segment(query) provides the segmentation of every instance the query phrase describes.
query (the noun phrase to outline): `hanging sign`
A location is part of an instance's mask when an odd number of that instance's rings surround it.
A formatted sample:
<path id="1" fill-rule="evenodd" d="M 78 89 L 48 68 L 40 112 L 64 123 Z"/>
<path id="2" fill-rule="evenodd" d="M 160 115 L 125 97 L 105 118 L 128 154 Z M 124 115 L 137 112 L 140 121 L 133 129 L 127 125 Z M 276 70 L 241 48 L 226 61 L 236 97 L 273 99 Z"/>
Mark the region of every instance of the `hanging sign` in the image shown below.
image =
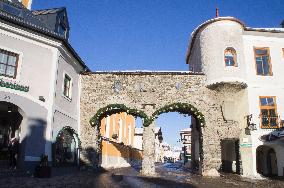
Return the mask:
<path id="1" fill-rule="evenodd" d="M 14 83 L 7 81 L 2 80 L 4 79 L 0 79 L 0 87 L 3 87 L 12 89 L 20 91 L 27 92 L 29 91 L 29 86 L 19 85 L 21 84 Z"/>

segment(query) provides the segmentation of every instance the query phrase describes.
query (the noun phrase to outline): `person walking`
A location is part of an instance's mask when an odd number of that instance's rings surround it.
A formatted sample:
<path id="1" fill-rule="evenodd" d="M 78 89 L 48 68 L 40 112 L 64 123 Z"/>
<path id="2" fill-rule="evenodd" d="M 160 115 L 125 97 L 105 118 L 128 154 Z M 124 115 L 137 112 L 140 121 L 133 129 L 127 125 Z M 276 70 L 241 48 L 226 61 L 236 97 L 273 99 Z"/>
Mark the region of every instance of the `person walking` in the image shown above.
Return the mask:
<path id="1" fill-rule="evenodd" d="M 15 137 L 11 139 L 9 143 L 9 152 L 10 164 L 10 168 L 12 169 L 16 169 L 17 167 L 17 160 L 19 147 L 19 143 L 17 138 Z"/>

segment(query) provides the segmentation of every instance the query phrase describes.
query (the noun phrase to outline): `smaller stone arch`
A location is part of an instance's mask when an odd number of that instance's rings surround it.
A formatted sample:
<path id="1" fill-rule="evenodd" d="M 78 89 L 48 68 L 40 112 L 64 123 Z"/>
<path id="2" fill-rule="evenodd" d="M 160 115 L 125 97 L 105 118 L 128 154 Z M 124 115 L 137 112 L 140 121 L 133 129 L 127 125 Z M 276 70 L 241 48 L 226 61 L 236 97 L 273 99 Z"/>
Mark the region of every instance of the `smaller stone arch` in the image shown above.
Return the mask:
<path id="1" fill-rule="evenodd" d="M 192 168 L 194 172 L 200 174 L 202 173 L 204 156 L 203 155 L 203 141 L 202 130 L 201 128 L 205 126 L 205 117 L 202 113 L 201 111 L 200 111 L 190 103 L 184 103 L 178 102 L 176 103 L 168 104 L 160 108 L 153 113 L 151 117 L 151 121 L 153 121 L 158 118 L 158 116 L 164 113 L 173 112 L 177 112 L 181 114 L 185 114 L 193 116 L 196 121 L 196 123 L 195 128 L 198 135 L 198 146 L 198 150 L 195 150 L 199 157 L 192 160 Z"/>
<path id="2" fill-rule="evenodd" d="M 64 166 L 67 164 L 78 164 L 79 155 L 78 157 L 78 155 L 81 148 L 81 143 L 80 139 L 76 130 L 69 126 L 64 126 L 58 133 L 56 137 L 56 140 L 54 144 L 53 150 L 54 150 L 53 161 L 56 166 Z"/>

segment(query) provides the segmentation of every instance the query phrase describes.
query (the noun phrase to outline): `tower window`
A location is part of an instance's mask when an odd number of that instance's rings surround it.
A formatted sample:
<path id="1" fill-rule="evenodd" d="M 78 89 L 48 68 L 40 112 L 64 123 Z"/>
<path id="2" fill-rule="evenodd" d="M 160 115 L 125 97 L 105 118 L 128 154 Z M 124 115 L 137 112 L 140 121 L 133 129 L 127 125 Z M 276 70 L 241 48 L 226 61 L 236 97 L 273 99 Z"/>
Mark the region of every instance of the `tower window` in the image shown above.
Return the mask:
<path id="1" fill-rule="evenodd" d="M 236 52 L 234 48 L 226 48 L 224 52 L 224 57 L 225 65 L 228 66 L 233 66 L 237 67 L 238 65 L 237 66 L 237 61 Z"/>

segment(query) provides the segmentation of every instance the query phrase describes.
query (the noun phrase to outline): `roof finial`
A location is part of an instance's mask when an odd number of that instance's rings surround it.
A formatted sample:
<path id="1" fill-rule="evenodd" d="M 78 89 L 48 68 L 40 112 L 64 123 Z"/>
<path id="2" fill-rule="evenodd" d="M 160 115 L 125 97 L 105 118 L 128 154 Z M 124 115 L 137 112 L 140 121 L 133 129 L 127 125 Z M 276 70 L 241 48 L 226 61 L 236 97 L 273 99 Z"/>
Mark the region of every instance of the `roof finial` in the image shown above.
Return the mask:
<path id="1" fill-rule="evenodd" d="M 216 18 L 219 17 L 219 10 L 217 6 L 216 7 L 216 16 L 215 14 Z"/>
<path id="2" fill-rule="evenodd" d="M 216 8 L 215 11 L 215 16 L 216 18 L 219 17 L 219 11 L 217 3 L 217 0 L 214 0 Z"/>

